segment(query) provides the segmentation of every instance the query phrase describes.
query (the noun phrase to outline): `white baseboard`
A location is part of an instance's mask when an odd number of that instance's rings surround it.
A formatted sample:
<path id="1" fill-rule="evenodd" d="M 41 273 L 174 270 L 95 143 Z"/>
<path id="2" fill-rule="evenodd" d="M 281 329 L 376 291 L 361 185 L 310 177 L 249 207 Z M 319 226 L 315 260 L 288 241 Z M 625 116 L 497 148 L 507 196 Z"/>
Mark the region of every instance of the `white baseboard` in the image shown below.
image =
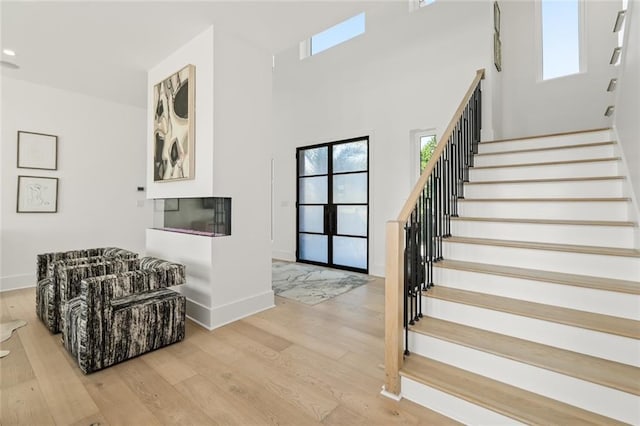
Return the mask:
<path id="1" fill-rule="evenodd" d="M 274 307 L 274 294 L 272 290 L 233 302 L 222 306 L 212 307 L 205 306 L 193 300 L 187 299 L 187 317 L 199 325 L 210 331 L 230 323 L 265 310 Z"/>
<path id="2" fill-rule="evenodd" d="M 383 264 L 374 264 L 369 270 L 369 275 L 385 278 L 385 265 Z"/>
<path id="3" fill-rule="evenodd" d="M 208 330 L 212 330 L 213 328 L 211 325 L 211 312 L 212 308 L 203 305 L 191 299 L 187 298 L 187 308 L 186 317 L 195 322 Z"/>
<path id="4" fill-rule="evenodd" d="M 0 277 L 0 292 L 21 289 L 26 288 L 35 287 L 36 283 L 36 278 L 35 274 L 22 274 L 18 275 L 15 275 Z"/>
<path id="5" fill-rule="evenodd" d="M 233 302 L 222 306 L 218 306 L 211 309 L 211 319 L 210 321 L 211 329 L 214 329 L 257 313 L 271 308 L 275 306 L 274 301 L 274 294 L 273 289 L 269 291 L 242 299 Z"/>
<path id="6" fill-rule="evenodd" d="M 278 260 L 288 261 L 291 262 L 295 262 L 296 260 L 295 254 L 289 251 L 273 250 L 272 253 L 272 258 Z"/>
<path id="7" fill-rule="evenodd" d="M 386 390 L 385 386 L 384 385 L 382 386 L 381 395 L 383 396 L 398 402 L 402 399 L 402 395 L 397 395 Z"/>

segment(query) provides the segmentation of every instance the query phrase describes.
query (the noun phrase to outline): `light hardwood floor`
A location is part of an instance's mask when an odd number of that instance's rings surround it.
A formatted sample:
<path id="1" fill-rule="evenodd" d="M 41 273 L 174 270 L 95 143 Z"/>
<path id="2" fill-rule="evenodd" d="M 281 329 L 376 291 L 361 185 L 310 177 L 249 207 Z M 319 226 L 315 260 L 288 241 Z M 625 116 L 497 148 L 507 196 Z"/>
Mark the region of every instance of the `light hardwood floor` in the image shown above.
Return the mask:
<path id="1" fill-rule="evenodd" d="M 451 420 L 405 400 L 398 403 L 378 395 L 383 379 L 384 292 L 382 279 L 376 281 L 321 304 L 309 306 L 278 297 L 274 308 L 210 332 L 189 321 L 184 341 L 86 376 L 82 374 L 61 344 L 60 335 L 51 335 L 36 318 L 34 288 L 0 293 L 0 321 L 24 319 L 29 322 L 0 347 L 12 351 L 9 356 L 0 360 L 0 424 L 5 425 L 152 425 L 163 424 L 196 425 L 256 425 L 271 424 L 294 425 L 425 425 L 456 424 Z"/>

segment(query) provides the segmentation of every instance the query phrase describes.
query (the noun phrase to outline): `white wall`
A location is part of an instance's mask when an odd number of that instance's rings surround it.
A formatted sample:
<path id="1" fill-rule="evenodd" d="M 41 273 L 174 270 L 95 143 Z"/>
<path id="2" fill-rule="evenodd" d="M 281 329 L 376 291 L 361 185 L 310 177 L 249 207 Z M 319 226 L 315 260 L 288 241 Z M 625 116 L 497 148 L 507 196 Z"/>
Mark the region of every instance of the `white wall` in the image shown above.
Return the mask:
<path id="1" fill-rule="evenodd" d="M 216 30 L 215 42 L 214 95 L 214 135 L 215 145 L 213 165 L 213 181 L 214 195 L 232 197 L 232 236 L 214 239 L 213 254 L 213 279 L 216 290 L 214 297 L 213 325 L 217 326 L 272 306 L 274 302 L 271 282 L 270 201 L 270 155 L 272 148 L 272 57 L 270 53 L 238 38 Z"/>
<path id="2" fill-rule="evenodd" d="M 436 128 L 439 136 L 447 125 L 478 69 L 492 67 L 492 4 L 488 2 L 450 2 L 442 1 L 408 14 L 405 2 L 383 4 L 373 13 L 367 14 L 366 33 L 346 43 L 301 61 L 297 46 L 277 55 L 274 79 L 274 137 L 275 183 L 274 187 L 275 233 L 273 248 L 273 257 L 291 260 L 295 258 L 296 147 L 366 135 L 370 135 L 370 274 L 384 275 L 384 236 L 385 222 L 396 217 L 412 186 L 410 160 L 410 131 L 418 129 Z M 491 108 L 484 108 L 485 131 L 491 132 Z"/>
<path id="3" fill-rule="evenodd" d="M 153 86 L 189 64 L 195 65 L 195 138 L 194 142 L 195 158 L 195 179 L 175 181 L 153 182 L 153 163 L 154 145 L 147 142 L 147 154 L 146 161 L 148 198 L 195 197 L 209 196 L 213 194 L 213 173 L 211 165 L 213 158 L 213 110 L 214 106 L 213 97 L 213 83 L 214 79 L 213 58 L 213 46 L 214 30 L 211 26 L 154 67 L 148 71 L 147 86 L 149 88 L 147 100 L 147 137 L 145 141 L 153 141 L 153 124 L 152 120 L 155 109 L 153 103 Z"/>
<path id="4" fill-rule="evenodd" d="M 219 196 L 232 198 L 232 235 L 225 237 L 188 236 L 164 231 L 147 232 L 147 252 L 185 263 L 187 272 L 187 284 L 182 290 L 189 300 L 187 314 L 209 329 L 273 306 L 273 294 L 271 286 L 270 207 L 269 186 L 271 142 L 271 114 L 272 58 L 269 53 L 239 39 L 211 27 L 149 71 L 149 87 L 189 63 L 196 66 L 196 123 L 195 146 L 196 158 L 195 179 L 173 182 L 153 183 L 151 163 L 152 127 L 147 132 L 149 198 Z M 153 110 L 151 92 L 148 97 L 149 117 Z M 203 262 L 203 250 L 209 259 Z"/>
<path id="5" fill-rule="evenodd" d="M 621 73 L 618 81 L 617 90 L 616 108 L 614 118 L 614 125 L 618 138 L 619 143 L 626 166 L 634 201 L 636 218 L 638 215 L 638 205 L 640 201 L 640 15 L 640 9 L 637 2 L 630 1 L 628 7 L 625 35 L 624 47 L 621 64 Z"/>
<path id="6" fill-rule="evenodd" d="M 540 34 L 536 27 L 536 2 L 529 0 L 524 1 L 501 1 L 501 36 L 503 56 L 502 89 L 502 128 L 496 131 L 503 137 L 514 137 L 558 132 L 610 127 L 611 119 L 604 116 L 605 107 L 613 102 L 613 95 L 605 91 L 611 77 L 615 76 L 616 68 L 608 63 L 618 38 L 612 31 L 616 15 L 620 7 L 620 1 L 585 1 L 586 57 L 586 69 L 584 73 L 539 82 Z"/>
<path id="7" fill-rule="evenodd" d="M 2 76 L 2 149 L 2 200 L 1 242 L 2 248 L 0 289 L 4 290 L 35 285 L 36 257 L 38 253 L 104 246 L 116 246 L 140 252 L 144 249 L 144 231 L 151 221 L 150 208 L 145 206 L 145 193 L 136 191 L 136 187 L 145 185 L 144 157 L 145 113 L 143 109 L 9 78 Z M 18 129 L 58 135 L 58 170 L 50 171 L 16 168 L 16 136 Z M 16 213 L 17 175 L 59 177 L 58 214 L 32 213 Z"/>

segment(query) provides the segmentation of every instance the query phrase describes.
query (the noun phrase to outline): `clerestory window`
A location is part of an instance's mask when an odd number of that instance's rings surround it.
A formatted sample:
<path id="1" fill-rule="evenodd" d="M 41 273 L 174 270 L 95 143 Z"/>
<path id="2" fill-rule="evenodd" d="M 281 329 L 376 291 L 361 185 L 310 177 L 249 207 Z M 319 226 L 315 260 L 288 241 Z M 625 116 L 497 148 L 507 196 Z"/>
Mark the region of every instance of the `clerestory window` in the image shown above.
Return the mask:
<path id="1" fill-rule="evenodd" d="M 302 58 L 315 55 L 326 50 L 352 39 L 365 33 L 365 13 L 363 12 L 316 34 L 300 44 L 305 49 L 301 56 Z"/>
<path id="2" fill-rule="evenodd" d="M 582 71 L 581 49 L 582 17 L 582 6 L 580 0 L 541 0 L 541 7 L 542 61 L 542 79 L 546 80 L 576 74 Z"/>

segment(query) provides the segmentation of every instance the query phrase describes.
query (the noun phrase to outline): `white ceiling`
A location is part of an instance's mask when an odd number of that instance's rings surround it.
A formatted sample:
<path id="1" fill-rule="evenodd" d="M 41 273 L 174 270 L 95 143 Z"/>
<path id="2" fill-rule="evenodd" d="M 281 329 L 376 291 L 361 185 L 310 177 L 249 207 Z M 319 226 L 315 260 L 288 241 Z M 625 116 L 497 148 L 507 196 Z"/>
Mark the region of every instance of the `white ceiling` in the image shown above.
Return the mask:
<path id="1" fill-rule="evenodd" d="M 358 13 L 378 6 L 382 2 L 357 0 L 317 1 L 202 1 L 196 2 L 114 1 L 108 2 L 86 1 L 56 2 L 4 1 L 0 2 L 0 45 L 17 51 L 16 57 L 1 57 L 21 66 L 16 70 L 0 66 L 2 75 L 143 107 L 146 105 L 146 71 L 213 23 L 217 29 L 235 34 L 274 53 L 298 44 L 302 40 L 340 21 Z"/>

